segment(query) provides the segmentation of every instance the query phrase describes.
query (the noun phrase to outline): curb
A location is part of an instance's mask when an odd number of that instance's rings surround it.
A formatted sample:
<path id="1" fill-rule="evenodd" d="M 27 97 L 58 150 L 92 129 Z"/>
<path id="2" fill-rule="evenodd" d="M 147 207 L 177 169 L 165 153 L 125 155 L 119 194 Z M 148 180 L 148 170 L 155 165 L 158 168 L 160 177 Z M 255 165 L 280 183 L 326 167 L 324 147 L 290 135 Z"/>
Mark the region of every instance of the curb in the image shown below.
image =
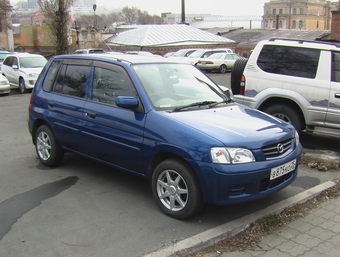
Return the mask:
<path id="1" fill-rule="evenodd" d="M 166 248 L 160 250 L 143 256 L 144 257 L 173 257 L 186 255 L 197 252 L 218 242 L 231 237 L 248 228 L 250 224 L 266 216 L 278 213 L 285 209 L 294 205 L 308 200 L 319 194 L 323 191 L 336 185 L 336 182 L 328 181 L 321 184 L 279 202 L 256 212 L 232 221 L 212 229 L 210 229 L 194 236 L 183 240 Z"/>

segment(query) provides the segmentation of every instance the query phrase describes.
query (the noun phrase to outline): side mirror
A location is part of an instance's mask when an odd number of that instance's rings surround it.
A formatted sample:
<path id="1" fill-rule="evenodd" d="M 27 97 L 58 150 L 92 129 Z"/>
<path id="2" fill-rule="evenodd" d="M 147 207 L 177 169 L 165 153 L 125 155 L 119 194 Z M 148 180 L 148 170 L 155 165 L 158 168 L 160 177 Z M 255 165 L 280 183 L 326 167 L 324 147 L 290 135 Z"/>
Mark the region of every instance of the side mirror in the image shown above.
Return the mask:
<path id="1" fill-rule="evenodd" d="M 119 107 L 129 109 L 135 109 L 137 108 L 139 104 L 137 98 L 132 96 L 118 96 L 115 101 L 116 105 Z"/>
<path id="2" fill-rule="evenodd" d="M 13 70 L 14 69 L 18 69 L 18 66 L 16 65 L 12 65 Z"/>

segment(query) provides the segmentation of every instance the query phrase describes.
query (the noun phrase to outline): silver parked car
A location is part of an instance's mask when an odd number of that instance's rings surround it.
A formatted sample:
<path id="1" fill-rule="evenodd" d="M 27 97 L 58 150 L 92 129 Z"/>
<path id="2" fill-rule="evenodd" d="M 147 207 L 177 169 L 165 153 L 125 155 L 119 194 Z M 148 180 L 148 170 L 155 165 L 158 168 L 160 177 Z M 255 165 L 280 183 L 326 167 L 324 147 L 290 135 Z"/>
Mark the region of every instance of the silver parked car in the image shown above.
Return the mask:
<path id="1" fill-rule="evenodd" d="M 1 68 L 1 72 L 8 80 L 11 86 L 18 87 L 21 93 L 25 93 L 29 90 L 33 89 L 36 81 L 40 73 L 47 62 L 47 59 L 43 56 L 38 54 L 20 53 L 14 53 L 6 56 L 3 63 Z"/>
<path id="2" fill-rule="evenodd" d="M 215 53 L 206 58 L 200 59 L 197 63 L 197 67 L 205 71 L 210 71 L 217 70 L 221 73 L 226 73 L 227 71 L 232 69 L 236 60 L 241 58 L 241 56 L 235 53 Z"/>

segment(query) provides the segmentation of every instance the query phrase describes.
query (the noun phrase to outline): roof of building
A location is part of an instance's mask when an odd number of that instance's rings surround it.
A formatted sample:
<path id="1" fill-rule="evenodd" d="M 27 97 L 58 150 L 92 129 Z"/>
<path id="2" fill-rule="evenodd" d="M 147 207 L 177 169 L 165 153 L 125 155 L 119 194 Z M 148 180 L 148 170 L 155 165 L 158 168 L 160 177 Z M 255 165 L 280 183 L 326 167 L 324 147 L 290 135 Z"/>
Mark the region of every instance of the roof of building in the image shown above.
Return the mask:
<path id="1" fill-rule="evenodd" d="M 234 40 L 237 44 L 237 48 L 254 48 L 259 41 L 263 40 L 267 40 L 271 38 L 288 38 L 295 39 L 312 40 L 310 41 L 319 40 L 324 40 L 328 38 L 331 32 L 328 30 L 279 30 L 281 29 L 276 30 L 254 29 L 246 29 L 240 28 L 238 29 L 231 30 L 227 32 L 220 33 L 221 36 Z"/>
<path id="2" fill-rule="evenodd" d="M 165 46 L 188 45 L 224 44 L 234 43 L 234 41 L 208 32 L 203 31 L 199 29 L 183 24 L 177 24 L 173 25 L 148 25 L 138 26 L 134 29 L 122 32 L 106 40 L 107 45 L 126 46 L 137 46 L 141 47 L 146 46 L 150 47 Z"/>

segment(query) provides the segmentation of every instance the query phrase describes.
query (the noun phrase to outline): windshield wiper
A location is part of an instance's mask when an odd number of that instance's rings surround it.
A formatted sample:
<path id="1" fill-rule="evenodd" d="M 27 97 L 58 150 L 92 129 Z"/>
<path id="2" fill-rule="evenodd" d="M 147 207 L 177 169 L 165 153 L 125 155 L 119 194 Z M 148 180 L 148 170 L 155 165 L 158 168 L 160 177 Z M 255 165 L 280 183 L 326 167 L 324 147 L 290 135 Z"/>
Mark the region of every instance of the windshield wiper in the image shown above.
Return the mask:
<path id="1" fill-rule="evenodd" d="M 216 106 L 220 104 L 223 104 L 233 102 L 233 100 L 231 99 L 226 99 L 228 100 L 224 100 L 220 102 L 217 102 L 210 104 L 209 108 Z"/>
<path id="2" fill-rule="evenodd" d="M 205 105 L 207 105 L 216 104 L 220 102 L 212 101 L 202 101 L 200 102 L 196 102 L 188 105 L 177 107 L 171 110 L 170 112 L 175 112 L 188 108 L 197 106 L 199 107 Z M 210 109 L 210 106 L 209 107 Z"/>

